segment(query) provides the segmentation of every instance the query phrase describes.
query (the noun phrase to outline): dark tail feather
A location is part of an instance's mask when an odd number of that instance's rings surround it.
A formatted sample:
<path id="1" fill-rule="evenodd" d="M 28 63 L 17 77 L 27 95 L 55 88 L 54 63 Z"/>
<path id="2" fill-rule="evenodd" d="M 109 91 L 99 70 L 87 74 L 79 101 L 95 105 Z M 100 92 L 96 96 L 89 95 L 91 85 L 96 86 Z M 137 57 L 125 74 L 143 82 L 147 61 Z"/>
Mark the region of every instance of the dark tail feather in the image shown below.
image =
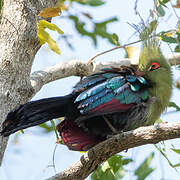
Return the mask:
<path id="1" fill-rule="evenodd" d="M 2 125 L 2 130 L 0 134 L 4 136 L 7 136 L 19 130 L 38 125 L 54 118 L 62 117 L 69 113 L 73 111 L 74 106 L 73 99 L 73 95 L 66 95 L 68 96 L 60 97 L 56 97 L 38 100 L 36 101 L 32 101 L 18 107 L 9 113 L 6 118 Z"/>

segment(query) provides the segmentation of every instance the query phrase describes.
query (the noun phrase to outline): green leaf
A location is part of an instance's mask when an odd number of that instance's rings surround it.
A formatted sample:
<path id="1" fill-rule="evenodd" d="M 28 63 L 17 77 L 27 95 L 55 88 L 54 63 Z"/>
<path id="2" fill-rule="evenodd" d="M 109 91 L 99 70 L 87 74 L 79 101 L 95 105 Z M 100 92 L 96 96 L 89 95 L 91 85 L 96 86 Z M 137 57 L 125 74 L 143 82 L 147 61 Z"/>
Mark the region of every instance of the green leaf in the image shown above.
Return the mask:
<path id="1" fill-rule="evenodd" d="M 163 5 L 158 4 L 160 5 L 156 6 L 156 9 L 158 13 L 158 16 L 162 16 L 161 17 L 165 16 L 165 12 L 162 6 Z"/>
<path id="2" fill-rule="evenodd" d="M 123 166 L 128 164 L 129 163 L 133 161 L 133 160 L 128 158 L 124 158 L 120 155 L 115 155 L 111 157 L 105 162 L 101 165 L 93 172 L 92 177 L 91 175 L 92 180 L 115 180 L 123 178 L 125 174 L 125 168 L 124 170 Z"/>
<path id="3" fill-rule="evenodd" d="M 143 180 L 150 174 L 154 171 L 154 168 L 149 167 L 149 166 L 151 162 L 154 157 L 154 153 L 151 153 L 142 163 L 135 171 L 135 174 L 138 178 L 138 180 Z"/>
<path id="4" fill-rule="evenodd" d="M 180 154 L 180 149 L 170 149 L 173 150 L 175 153 Z"/>
<path id="5" fill-rule="evenodd" d="M 20 130 L 21 133 L 24 134 L 24 130 Z"/>
<path id="6" fill-rule="evenodd" d="M 134 161 L 132 160 L 134 159 L 126 158 L 124 159 L 123 157 L 122 161 L 122 165 L 126 165 Z"/>
<path id="7" fill-rule="evenodd" d="M 157 25 L 157 20 L 154 20 L 152 21 L 146 26 L 141 29 L 142 28 L 136 25 L 133 25 L 137 30 L 138 31 L 140 32 L 140 39 L 144 40 L 149 38 L 153 31 L 156 29 Z"/>
<path id="8" fill-rule="evenodd" d="M 162 6 L 167 7 L 165 4 L 169 2 L 171 0 L 159 0 L 159 2 Z"/>
<path id="9" fill-rule="evenodd" d="M 179 41 L 175 38 L 170 36 L 165 35 L 169 32 L 161 32 L 159 35 L 160 38 L 161 36 L 162 41 L 170 43 L 176 43 Z"/>
<path id="10" fill-rule="evenodd" d="M 154 146 L 155 146 L 158 151 L 162 154 L 167 161 L 170 166 L 176 170 L 177 173 L 177 171 L 176 166 L 172 164 L 167 155 L 164 151 L 164 150 L 159 147 L 155 144 Z"/>
<path id="11" fill-rule="evenodd" d="M 119 46 L 120 45 L 119 40 L 119 38 L 117 34 L 115 33 L 114 32 L 111 36 L 113 43 L 117 46 Z"/>
<path id="12" fill-rule="evenodd" d="M 178 163 L 172 166 L 176 167 L 174 168 L 179 167 L 180 167 L 180 163 Z"/>
<path id="13" fill-rule="evenodd" d="M 106 3 L 101 0 L 73 0 L 73 1 L 84 5 L 95 6 L 100 6 Z"/>
<path id="14" fill-rule="evenodd" d="M 117 180 L 114 174 L 111 169 L 107 167 L 105 171 L 103 171 L 101 166 L 97 166 L 99 167 L 92 173 L 91 178 L 93 180 L 103 180 L 101 179 L 106 180 Z"/>
<path id="15" fill-rule="evenodd" d="M 50 120 L 51 124 L 56 136 L 56 139 L 59 140 L 60 139 L 57 131 L 56 126 L 53 120 Z"/>
<path id="16" fill-rule="evenodd" d="M 115 174 L 117 172 L 122 165 L 122 156 L 120 155 L 115 155 L 113 156 L 107 160 L 108 163 L 110 167 L 113 171 Z"/>
<path id="17" fill-rule="evenodd" d="M 180 45 L 177 45 L 174 50 L 174 52 L 180 52 Z"/>
<path id="18" fill-rule="evenodd" d="M 94 34 L 106 39 L 112 44 L 113 44 L 117 45 L 116 44 L 113 39 L 112 36 L 112 34 L 107 32 L 107 24 L 118 21 L 119 20 L 115 17 L 114 17 L 112 18 L 111 18 L 103 22 L 99 23 L 95 23 L 94 32 L 93 32 Z M 115 38 L 115 35 L 114 36 Z"/>
<path id="19" fill-rule="evenodd" d="M 100 6 L 104 4 L 106 2 L 104 2 L 100 0 L 86 0 L 86 4 L 90 5 L 91 6 Z"/>
<path id="20" fill-rule="evenodd" d="M 48 125 L 49 124 L 44 123 L 42 124 L 40 124 L 39 127 L 43 128 L 45 132 L 49 133 L 50 132 L 51 132 L 55 129 L 53 127 Z"/>
<path id="21" fill-rule="evenodd" d="M 179 89 L 180 89 L 180 78 L 176 80 L 175 83 L 175 87 Z M 180 65 L 178 68 L 180 69 Z"/>
<path id="22" fill-rule="evenodd" d="M 92 32 L 87 31 L 85 28 L 85 23 L 79 20 L 79 18 L 75 16 L 72 15 L 68 17 L 72 20 L 73 20 L 73 21 L 75 25 L 76 30 L 81 34 L 81 35 L 90 37 L 93 41 L 95 46 L 97 45 L 97 40 L 96 35 Z"/>
<path id="23" fill-rule="evenodd" d="M 163 122 L 163 120 L 159 118 L 159 119 L 156 120 L 155 123 L 159 124 Z"/>
<path id="24" fill-rule="evenodd" d="M 115 17 L 109 19 L 105 21 L 98 23 L 94 23 L 93 21 L 94 25 L 94 31 L 93 29 L 90 33 L 90 31 L 86 30 L 86 23 L 82 21 L 80 21 L 78 17 L 72 15 L 68 17 L 74 22 L 74 24 L 76 29 L 81 35 L 90 37 L 93 41 L 95 46 L 97 45 L 97 36 L 101 36 L 100 37 L 108 39 L 109 42 L 113 44 L 114 44 L 114 41 L 112 39 L 112 34 L 107 32 L 107 30 L 106 25 L 113 22 L 118 21 L 119 20 Z"/>
<path id="25" fill-rule="evenodd" d="M 180 111 L 180 107 L 175 103 L 173 102 L 169 102 L 169 103 L 168 107 L 172 107 L 176 109 L 176 111 Z"/>

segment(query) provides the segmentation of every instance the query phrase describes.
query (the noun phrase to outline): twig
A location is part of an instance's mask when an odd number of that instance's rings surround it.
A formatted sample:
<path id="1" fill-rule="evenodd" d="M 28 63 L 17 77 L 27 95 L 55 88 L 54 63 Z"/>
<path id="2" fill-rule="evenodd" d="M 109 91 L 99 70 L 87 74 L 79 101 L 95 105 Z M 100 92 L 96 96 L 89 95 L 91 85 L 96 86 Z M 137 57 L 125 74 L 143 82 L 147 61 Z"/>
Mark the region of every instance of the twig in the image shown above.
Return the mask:
<path id="1" fill-rule="evenodd" d="M 137 7 L 138 1 L 140 0 L 136 0 L 135 2 L 134 11 L 135 9 L 135 14 L 138 14 Z"/>
<path id="2" fill-rule="evenodd" d="M 116 130 L 108 119 L 107 117 L 103 116 L 104 119 L 107 124 L 111 130 L 114 134 L 118 134 L 118 131 Z"/>
<path id="3" fill-rule="evenodd" d="M 133 44 L 135 44 L 140 42 L 143 40 L 139 40 L 137 41 L 125 44 L 121 46 L 117 46 L 113 48 L 102 52 L 97 54 L 88 60 L 88 64 L 92 63 L 95 58 L 106 53 L 113 51 L 117 49 L 124 48 Z"/>

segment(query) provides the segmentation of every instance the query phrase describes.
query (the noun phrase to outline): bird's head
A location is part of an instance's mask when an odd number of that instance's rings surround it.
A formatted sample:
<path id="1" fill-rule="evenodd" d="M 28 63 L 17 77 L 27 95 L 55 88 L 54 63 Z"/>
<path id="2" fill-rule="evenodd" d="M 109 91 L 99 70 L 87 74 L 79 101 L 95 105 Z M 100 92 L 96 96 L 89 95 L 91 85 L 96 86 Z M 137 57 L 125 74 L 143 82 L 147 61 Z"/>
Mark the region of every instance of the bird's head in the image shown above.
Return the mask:
<path id="1" fill-rule="evenodd" d="M 144 76 L 150 83 L 151 81 L 152 86 L 158 86 L 165 83 L 171 85 L 172 81 L 171 72 L 170 66 L 161 52 L 159 47 L 150 46 L 148 47 L 146 46 L 144 47 L 139 59 L 139 64 L 138 66 L 139 72 L 144 72 Z"/>
<path id="2" fill-rule="evenodd" d="M 150 86 L 149 91 L 150 98 L 151 97 L 156 97 L 156 101 L 153 105 L 152 109 L 151 110 L 151 120 L 156 120 L 168 105 L 172 90 L 172 77 L 171 70 L 170 66 L 163 55 L 162 54 L 159 47 L 151 46 L 149 47 L 145 46 L 140 56 L 139 60 L 138 71 L 144 73 L 143 77 L 147 80 Z"/>

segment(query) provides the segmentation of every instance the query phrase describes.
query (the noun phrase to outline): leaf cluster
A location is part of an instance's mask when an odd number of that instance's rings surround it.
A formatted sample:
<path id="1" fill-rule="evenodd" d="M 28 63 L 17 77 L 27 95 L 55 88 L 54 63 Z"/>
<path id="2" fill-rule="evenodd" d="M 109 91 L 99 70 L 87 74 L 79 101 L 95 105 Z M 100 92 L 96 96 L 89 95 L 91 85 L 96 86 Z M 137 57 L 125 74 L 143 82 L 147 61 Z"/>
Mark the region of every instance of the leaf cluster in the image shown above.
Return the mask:
<path id="1" fill-rule="evenodd" d="M 97 46 L 97 38 L 98 36 L 108 40 L 111 44 L 118 45 L 119 45 L 118 38 L 118 36 L 114 33 L 109 33 L 107 30 L 107 25 L 110 23 L 116 22 L 119 20 L 115 17 L 114 17 L 99 23 L 93 22 L 91 21 L 93 25 L 93 29 L 92 31 L 88 31 L 86 28 L 86 22 L 81 21 L 77 16 L 71 15 L 70 14 L 69 19 L 71 19 L 74 23 L 75 27 L 78 33 L 82 35 L 82 36 L 86 36 L 90 37 L 93 41 L 94 45 Z"/>
<path id="2" fill-rule="evenodd" d="M 130 165 L 128 164 L 133 163 L 133 160 L 129 158 L 125 158 L 122 156 L 118 154 L 116 155 L 115 155 L 110 158 L 96 169 L 91 176 L 91 179 L 94 180 L 115 180 L 124 178 L 126 174 L 129 170 L 127 170 L 127 165 Z M 142 180 L 144 179 L 152 173 L 155 169 L 151 167 L 150 166 L 151 162 L 154 157 L 154 153 L 151 153 L 134 171 L 134 172 L 133 176 L 137 177 L 138 180 Z"/>

